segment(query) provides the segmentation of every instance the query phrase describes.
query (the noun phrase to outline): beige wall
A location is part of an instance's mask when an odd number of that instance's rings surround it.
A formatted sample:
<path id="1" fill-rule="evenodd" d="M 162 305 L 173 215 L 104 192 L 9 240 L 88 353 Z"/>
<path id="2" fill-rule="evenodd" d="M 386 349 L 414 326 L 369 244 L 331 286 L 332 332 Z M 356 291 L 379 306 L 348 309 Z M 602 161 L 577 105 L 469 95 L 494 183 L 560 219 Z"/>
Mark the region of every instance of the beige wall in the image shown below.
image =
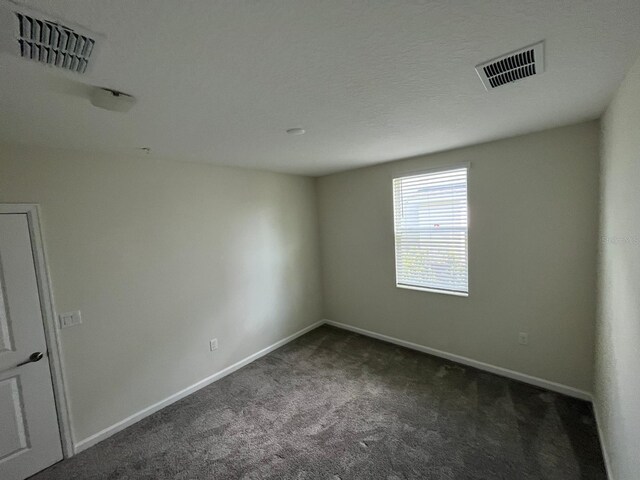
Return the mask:
<path id="1" fill-rule="evenodd" d="M 599 131 L 598 122 L 590 122 L 433 155 L 321 177 L 318 181 L 325 314 L 326 318 L 591 392 L 594 336 L 597 234 Z M 436 166 L 471 162 L 469 177 L 470 239 L 469 298 L 395 288 L 393 220 L 392 215 L 392 175 Z M 530 346 L 517 345 L 520 331 L 530 332 Z"/>
<path id="2" fill-rule="evenodd" d="M 591 122 L 443 153 L 327 176 L 315 181 L 307 178 L 204 165 L 0 146 L 0 202 L 40 202 L 57 312 L 81 309 L 84 324 L 61 331 L 75 440 L 79 441 L 321 319 L 321 293 L 324 288 L 324 317 L 590 392 L 592 379 L 597 231 L 599 123 Z M 392 174 L 470 161 L 469 186 L 470 220 L 470 297 L 464 298 L 395 288 L 391 184 Z M 320 278 L 316 193 L 320 216 L 324 282 Z M 517 333 L 530 332 L 530 346 L 518 346 Z M 212 355 L 207 340 L 217 336 L 221 348 Z"/>
<path id="3" fill-rule="evenodd" d="M 602 176 L 599 307 L 597 328 L 595 405 L 612 476 L 616 480 L 638 479 L 640 472 L 640 332 L 640 65 L 640 59 L 631 70 L 603 118 Z"/>
<path id="4" fill-rule="evenodd" d="M 109 158 L 65 152 L 50 152 L 2 147 L 0 151 L 0 202 L 36 202 L 41 204 L 44 233 L 57 312 L 81 309 L 84 324 L 61 330 L 65 366 L 75 441 L 79 441 L 321 319 L 319 260 L 314 181 L 307 178 L 188 163 L 168 163 L 143 159 Z M 208 342 L 213 336 L 219 338 L 219 350 L 211 354 Z"/>

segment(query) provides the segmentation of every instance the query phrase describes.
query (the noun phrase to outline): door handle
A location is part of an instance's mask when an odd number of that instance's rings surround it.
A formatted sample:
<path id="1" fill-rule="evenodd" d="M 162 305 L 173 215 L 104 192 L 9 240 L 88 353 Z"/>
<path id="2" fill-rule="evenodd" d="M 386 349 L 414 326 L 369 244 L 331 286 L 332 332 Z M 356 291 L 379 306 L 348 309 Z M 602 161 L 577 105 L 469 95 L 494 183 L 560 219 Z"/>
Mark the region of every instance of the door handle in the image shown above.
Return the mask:
<path id="1" fill-rule="evenodd" d="M 40 361 L 44 356 L 45 355 L 41 352 L 35 352 L 31 354 L 27 360 L 23 361 L 12 367 L 10 367 L 0 371 L 0 373 L 11 370 L 15 368 Z"/>
<path id="2" fill-rule="evenodd" d="M 22 366 L 30 363 L 34 363 L 40 361 L 44 356 L 45 355 L 41 352 L 35 352 L 30 355 L 28 359 L 24 361 L 17 364 L 16 367 Z"/>

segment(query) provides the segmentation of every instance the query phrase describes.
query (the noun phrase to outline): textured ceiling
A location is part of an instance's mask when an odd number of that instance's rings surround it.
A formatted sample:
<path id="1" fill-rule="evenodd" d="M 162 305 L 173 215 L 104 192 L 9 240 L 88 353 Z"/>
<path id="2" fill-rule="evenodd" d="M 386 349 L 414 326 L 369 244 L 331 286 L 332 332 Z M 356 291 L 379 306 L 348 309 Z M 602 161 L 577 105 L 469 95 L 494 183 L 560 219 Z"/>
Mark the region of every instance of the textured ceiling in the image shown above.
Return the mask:
<path id="1" fill-rule="evenodd" d="M 601 114 L 631 63 L 640 53 L 640 0 L 446 0 L 245 0 L 223 1 L 199 0 L 31 0 L 24 3 L 61 19 L 81 25 L 106 36 L 92 72 L 84 77 L 65 74 L 3 53 L 0 57 L 0 142 L 33 144 L 90 151 L 136 154 L 139 147 L 151 147 L 151 156 L 316 175 L 443 150 L 595 118 Z M 486 93 L 474 70 L 475 64 L 542 39 L 546 40 L 546 73 Z M 100 85 L 134 94 L 140 100 L 128 114 L 97 110 L 87 99 L 88 85 Z M 291 127 L 305 127 L 307 135 L 291 136 L 284 132 Z"/>

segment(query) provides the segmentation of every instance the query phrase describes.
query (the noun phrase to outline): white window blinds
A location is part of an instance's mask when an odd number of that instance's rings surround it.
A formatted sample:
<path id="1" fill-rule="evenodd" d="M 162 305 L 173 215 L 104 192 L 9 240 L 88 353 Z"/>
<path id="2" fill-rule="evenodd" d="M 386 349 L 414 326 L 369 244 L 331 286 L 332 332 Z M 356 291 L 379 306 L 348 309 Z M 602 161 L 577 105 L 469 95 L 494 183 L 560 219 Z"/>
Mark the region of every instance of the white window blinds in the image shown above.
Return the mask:
<path id="1" fill-rule="evenodd" d="M 417 175 L 401 177 L 393 179 L 396 265 L 396 283 L 398 287 L 425 289 L 463 295 L 468 294 L 468 257 L 467 186 L 467 168 L 464 167 Z"/>

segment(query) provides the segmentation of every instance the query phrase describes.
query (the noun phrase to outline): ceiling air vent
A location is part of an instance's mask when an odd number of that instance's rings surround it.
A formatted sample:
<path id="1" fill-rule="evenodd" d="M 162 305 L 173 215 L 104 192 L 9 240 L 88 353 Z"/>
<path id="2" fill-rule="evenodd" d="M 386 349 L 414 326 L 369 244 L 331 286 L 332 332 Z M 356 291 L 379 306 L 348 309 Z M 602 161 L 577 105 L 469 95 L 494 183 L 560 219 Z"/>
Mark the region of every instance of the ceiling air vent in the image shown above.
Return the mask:
<path id="1" fill-rule="evenodd" d="M 544 42 L 540 42 L 535 44 L 504 55 L 476 66 L 476 70 L 486 89 L 489 90 L 544 72 Z"/>
<path id="2" fill-rule="evenodd" d="M 16 13 L 19 35 L 18 40 L 20 56 L 26 58 L 79 73 L 85 73 L 95 45 L 95 40 L 88 36 L 80 34 L 72 29 L 58 24 L 19 13 Z"/>
<path id="3" fill-rule="evenodd" d="M 50 66 L 81 74 L 86 73 L 92 64 L 100 36 L 86 30 L 81 27 L 49 18 L 46 14 L 26 9 L 22 6 L 11 2 L 3 2 L 0 10 L 2 33 L 0 43 L 2 49 L 20 57 Z"/>

